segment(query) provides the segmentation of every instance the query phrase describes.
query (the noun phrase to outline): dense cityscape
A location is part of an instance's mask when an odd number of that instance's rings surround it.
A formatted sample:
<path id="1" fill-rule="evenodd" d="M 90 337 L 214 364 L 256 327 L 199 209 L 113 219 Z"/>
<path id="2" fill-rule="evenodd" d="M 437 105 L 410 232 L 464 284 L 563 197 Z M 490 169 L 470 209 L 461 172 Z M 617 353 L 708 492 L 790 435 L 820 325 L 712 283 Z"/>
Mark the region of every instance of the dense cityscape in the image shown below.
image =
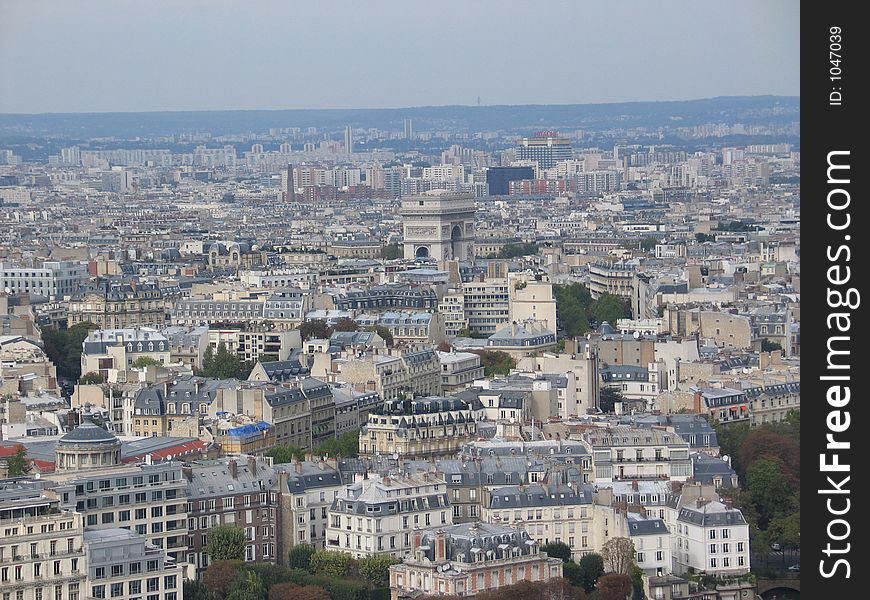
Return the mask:
<path id="1" fill-rule="evenodd" d="M 658 104 L 653 115 L 644 105 L 523 109 L 552 119 L 543 126 L 520 115 L 496 128 L 474 129 L 499 119 L 499 109 L 384 111 L 373 128 L 363 125 L 364 113 L 296 115 L 262 113 L 258 130 L 205 129 L 221 115 L 204 114 L 195 131 L 150 116 L 147 138 L 121 120 L 102 138 L 84 116 L 54 124 L 7 114 L 0 123 L 0 526 L 0 596 L 3 600 L 377 599 L 442 597 L 678 599 L 797 598 L 799 565 L 800 283 L 799 105 L 795 98 L 768 97 Z"/>

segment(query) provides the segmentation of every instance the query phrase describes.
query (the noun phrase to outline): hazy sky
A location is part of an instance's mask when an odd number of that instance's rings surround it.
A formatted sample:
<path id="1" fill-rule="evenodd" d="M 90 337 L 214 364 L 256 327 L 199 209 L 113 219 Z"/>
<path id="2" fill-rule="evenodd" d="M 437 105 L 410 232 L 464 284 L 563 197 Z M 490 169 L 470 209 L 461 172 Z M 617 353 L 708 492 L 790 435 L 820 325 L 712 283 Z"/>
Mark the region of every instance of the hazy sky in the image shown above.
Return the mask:
<path id="1" fill-rule="evenodd" d="M 394 107 L 457 104 L 496 104 L 578 103 L 705 98 L 722 95 L 799 95 L 799 3 L 795 0 L 638 0 L 632 1 L 394 0 L 0 0 L 0 112 L 24 113 L 177 110 Z"/>

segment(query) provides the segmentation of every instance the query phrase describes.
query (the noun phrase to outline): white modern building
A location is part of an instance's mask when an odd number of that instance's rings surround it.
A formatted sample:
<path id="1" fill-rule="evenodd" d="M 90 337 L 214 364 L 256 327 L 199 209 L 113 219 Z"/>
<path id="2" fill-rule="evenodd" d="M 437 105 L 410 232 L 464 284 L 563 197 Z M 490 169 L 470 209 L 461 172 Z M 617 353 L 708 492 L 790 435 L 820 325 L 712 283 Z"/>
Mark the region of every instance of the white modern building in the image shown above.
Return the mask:
<path id="1" fill-rule="evenodd" d="M 23 293 L 57 299 L 72 295 L 82 285 L 88 281 L 89 275 L 86 264 L 74 261 L 46 261 L 39 267 L 31 267 L 17 266 L 0 262 L 0 292 L 7 290 L 14 294 Z"/>

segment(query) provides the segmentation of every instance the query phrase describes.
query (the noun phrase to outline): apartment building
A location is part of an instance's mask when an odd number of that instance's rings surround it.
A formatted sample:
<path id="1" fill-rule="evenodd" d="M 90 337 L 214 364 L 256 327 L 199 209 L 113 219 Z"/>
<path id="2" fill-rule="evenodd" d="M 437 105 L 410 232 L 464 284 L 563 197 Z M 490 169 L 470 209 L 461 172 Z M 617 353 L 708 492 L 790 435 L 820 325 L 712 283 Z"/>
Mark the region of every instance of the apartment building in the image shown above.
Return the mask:
<path id="1" fill-rule="evenodd" d="M 45 493 L 43 483 L 35 480 L 8 480 L 0 483 L 0 532 L 4 533 L 0 545 L 0 597 L 4 600 L 81 600 L 86 597 L 86 562 L 83 540 L 84 525 L 82 515 L 70 509 L 61 508 L 59 500 Z"/>
<path id="2" fill-rule="evenodd" d="M 631 300 L 633 296 L 633 287 L 635 270 L 633 266 L 623 263 L 594 263 L 589 266 L 589 290 L 593 299 L 597 299 L 605 294 L 617 296 L 626 300 Z"/>
<path id="3" fill-rule="evenodd" d="M 278 556 L 277 551 L 278 523 L 280 509 L 278 501 L 278 476 L 273 468 L 264 461 L 253 456 L 236 456 L 207 461 L 196 461 L 182 468 L 187 498 L 187 533 L 190 544 L 187 550 L 186 561 L 200 573 L 208 567 L 209 558 L 206 552 L 208 541 L 208 528 L 224 525 L 236 526 L 245 529 L 245 561 L 275 562 Z"/>
<path id="4" fill-rule="evenodd" d="M 166 550 L 151 544 L 141 535 L 124 528 L 85 530 L 83 537 L 87 557 L 88 591 L 85 598 L 116 598 L 122 600 L 135 600 L 145 597 L 155 600 L 183 600 L 184 567 L 168 556 Z"/>
<path id="5" fill-rule="evenodd" d="M 477 438 L 476 406 L 459 398 L 425 397 L 411 400 L 395 400 L 385 402 L 382 407 L 370 413 L 368 421 L 362 428 L 360 434 L 360 456 L 367 457 L 382 455 L 396 455 L 405 459 L 449 457 L 455 455 L 465 443 Z"/>
<path id="6" fill-rule="evenodd" d="M 476 380 L 484 377 L 484 369 L 479 354 L 468 352 L 458 352 L 454 350 L 448 352 L 436 352 L 441 366 L 441 377 L 442 393 L 448 394 L 460 391 L 468 387 Z"/>
<path id="7" fill-rule="evenodd" d="M 465 302 L 463 293 L 452 290 L 444 294 L 438 305 L 437 310 L 444 320 L 445 332 L 448 338 L 460 336 L 468 330 L 469 324 L 465 310 Z"/>
<path id="8" fill-rule="evenodd" d="M 47 487 L 57 494 L 62 509 L 74 510 L 83 515 L 85 526 L 92 529 L 112 529 L 123 526 L 142 536 L 150 543 L 165 550 L 170 558 L 179 564 L 185 561 L 187 546 L 187 509 L 186 486 L 179 463 L 166 462 L 158 464 L 140 464 L 103 466 L 77 471 L 59 471 L 43 477 Z"/>
<path id="9" fill-rule="evenodd" d="M 146 327 L 125 329 L 103 329 L 91 331 L 82 343 L 81 373 L 99 373 L 106 382 L 117 382 L 119 375 L 133 368 L 135 362 L 141 358 L 153 360 L 162 365 L 171 363 L 171 346 L 168 338 L 156 329 Z"/>
<path id="10" fill-rule="evenodd" d="M 599 552 L 604 543 L 614 537 L 619 537 L 621 530 L 618 516 L 608 503 L 596 503 L 595 493 L 591 485 L 574 485 L 532 484 L 507 486 L 488 491 L 483 505 L 481 521 L 504 525 L 516 525 L 522 527 L 532 539 L 543 545 L 553 542 L 562 542 L 570 547 L 575 560 L 590 552 Z"/>
<path id="11" fill-rule="evenodd" d="M 132 328 L 143 325 L 158 326 L 167 323 L 166 303 L 161 289 L 156 284 L 113 283 L 100 287 L 80 287 L 71 297 L 67 314 L 68 326 L 89 322 L 106 329 L 117 329 Z"/>
<path id="12" fill-rule="evenodd" d="M 90 277 L 86 264 L 75 261 L 46 261 L 40 266 L 18 266 L 6 263 L 0 263 L 0 290 L 7 290 L 13 294 L 27 294 L 35 296 L 42 296 L 50 299 L 63 300 L 65 296 L 71 296 L 83 285 L 87 283 Z"/>
<path id="13" fill-rule="evenodd" d="M 523 530 L 490 523 L 468 523 L 414 533 L 412 554 L 400 564 L 390 567 L 391 600 L 417 597 L 420 593 L 431 595 L 469 596 L 526 581 L 544 581 L 562 576 L 562 561 L 539 551 L 539 545 Z"/>
<path id="14" fill-rule="evenodd" d="M 770 423 L 783 422 L 790 411 L 800 411 L 800 380 L 791 382 L 773 383 L 760 386 L 754 386 L 743 390 L 750 402 L 750 423 L 754 426 Z"/>
<path id="15" fill-rule="evenodd" d="M 329 521 L 329 511 L 344 486 L 335 459 L 312 460 L 301 461 L 295 460 L 291 463 L 275 466 L 278 479 L 279 498 L 278 525 L 279 537 L 278 546 L 279 558 L 282 563 L 288 552 L 294 545 L 307 544 L 323 550 L 327 547 L 327 528 Z"/>
<path id="16" fill-rule="evenodd" d="M 440 362 L 434 348 L 420 347 L 402 351 L 393 349 L 389 350 L 375 349 L 371 352 L 361 353 L 346 352 L 334 359 L 330 359 L 330 367 L 326 375 L 332 381 L 339 381 L 350 384 L 360 391 L 375 391 L 385 401 L 399 399 L 400 395 L 416 396 L 442 395 Z M 317 358 L 315 356 L 315 364 L 311 372 L 319 374 Z"/>
<path id="17" fill-rule="evenodd" d="M 685 481 L 692 476 L 692 463 L 689 456 L 689 445 L 677 434 L 657 429 L 618 426 L 618 427 L 593 429 L 584 433 L 582 439 L 589 449 L 592 458 L 596 484 L 626 480 L 645 480 L 656 479 L 678 481 Z"/>
<path id="18" fill-rule="evenodd" d="M 711 486 L 693 485 L 684 486 L 680 495 L 673 496 L 669 503 L 668 526 L 676 539 L 672 541 L 673 570 L 677 575 L 691 570 L 713 575 L 741 575 L 750 571 L 749 526 L 739 509 L 732 508 L 730 502 L 722 502 Z"/>
<path id="19" fill-rule="evenodd" d="M 386 553 L 401 558 L 409 556 L 413 553 L 412 535 L 415 529 L 423 529 L 453 524 L 445 481 L 429 474 L 418 476 L 392 475 L 388 476 L 372 475 L 348 485 L 341 491 L 328 512 L 329 522 L 327 529 L 327 549 L 344 551 L 358 559 L 373 555 Z"/>
<path id="20" fill-rule="evenodd" d="M 671 547 L 671 538 L 670 533 L 663 519 L 656 517 L 648 517 L 635 513 L 627 513 L 627 524 L 628 536 L 634 544 L 636 565 L 647 575 L 660 576 L 670 573 L 672 568 Z"/>
<path id="21" fill-rule="evenodd" d="M 508 279 L 494 278 L 481 281 L 463 282 L 462 290 L 465 314 L 469 328 L 472 333 L 483 335 L 492 335 L 510 322 L 510 296 Z"/>

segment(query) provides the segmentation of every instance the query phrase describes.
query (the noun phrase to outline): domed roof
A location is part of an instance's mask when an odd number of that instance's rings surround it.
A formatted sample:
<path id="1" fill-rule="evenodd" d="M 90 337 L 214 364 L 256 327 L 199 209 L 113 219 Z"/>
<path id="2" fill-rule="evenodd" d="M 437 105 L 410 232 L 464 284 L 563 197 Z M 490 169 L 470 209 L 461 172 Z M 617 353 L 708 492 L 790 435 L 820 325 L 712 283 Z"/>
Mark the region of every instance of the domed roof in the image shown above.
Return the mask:
<path id="1" fill-rule="evenodd" d="M 98 425 L 93 422 L 93 414 L 90 410 L 90 406 L 86 406 L 85 411 L 82 416 L 83 420 L 79 426 L 65 434 L 59 441 L 59 443 L 66 444 L 95 444 L 120 443 L 115 434 Z"/>

